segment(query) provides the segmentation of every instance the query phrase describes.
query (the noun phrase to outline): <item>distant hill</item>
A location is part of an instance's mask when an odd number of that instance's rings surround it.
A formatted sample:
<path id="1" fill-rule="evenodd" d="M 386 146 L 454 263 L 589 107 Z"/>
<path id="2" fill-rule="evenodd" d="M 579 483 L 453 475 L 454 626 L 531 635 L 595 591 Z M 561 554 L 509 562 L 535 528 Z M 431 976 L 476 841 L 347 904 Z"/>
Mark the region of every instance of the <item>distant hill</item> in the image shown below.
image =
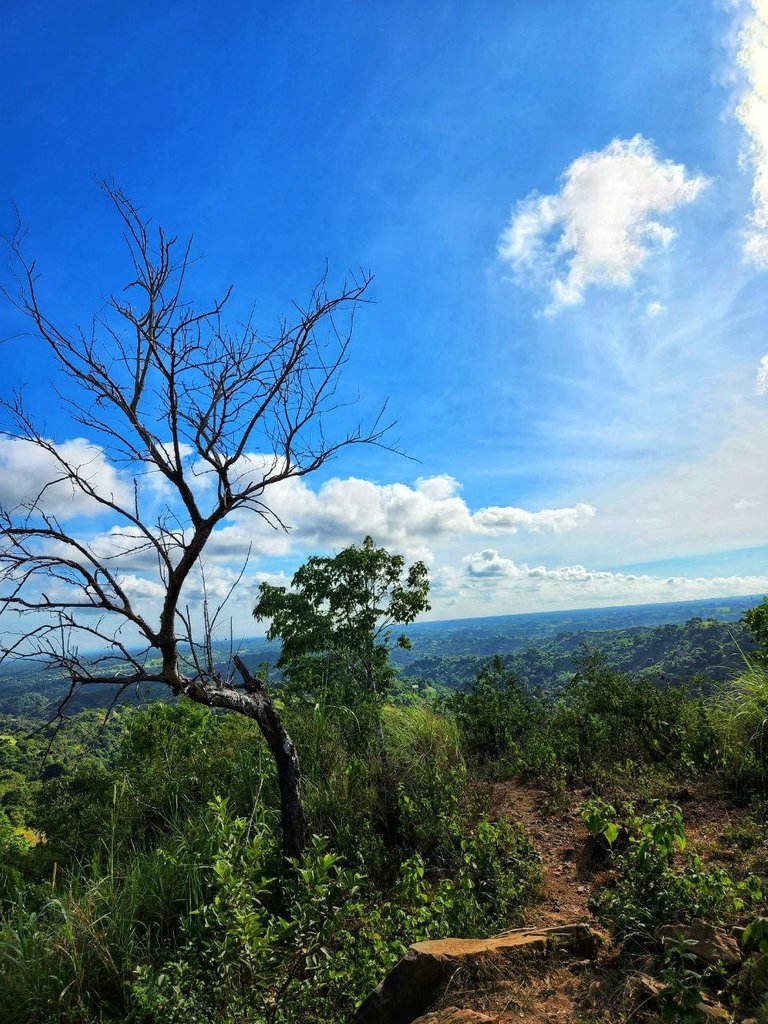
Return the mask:
<path id="1" fill-rule="evenodd" d="M 547 688 L 559 687 L 574 671 L 573 657 L 584 648 L 602 652 L 613 669 L 634 673 L 639 672 L 678 681 L 700 675 L 712 683 L 736 675 L 744 666 L 743 655 L 753 649 L 750 639 L 738 622 L 743 612 L 761 601 L 759 596 L 739 598 L 496 617 L 420 624 L 407 631 L 412 641 L 412 651 L 394 651 L 393 659 L 404 678 L 456 688 L 465 685 L 488 658 L 497 655 L 527 684 Z"/>
<path id="2" fill-rule="evenodd" d="M 568 632 L 549 638 L 537 640 L 510 653 L 500 655 L 503 661 L 526 685 L 550 690 L 558 688 L 574 672 L 574 658 L 586 650 L 601 652 L 610 667 L 618 671 L 643 674 L 676 682 L 700 677 L 706 685 L 736 676 L 744 668 L 744 656 L 752 650 L 752 641 L 738 623 L 697 618 L 683 624 L 670 624 L 654 627 L 629 627 L 625 629 Z M 473 678 L 490 654 L 428 655 L 399 660 L 401 675 L 415 684 L 430 684 L 455 688 L 463 686 Z"/>
<path id="3" fill-rule="evenodd" d="M 745 610 L 759 603 L 760 596 L 516 615 L 417 623 L 406 630 L 412 642 L 412 651 L 394 650 L 392 659 L 405 680 L 436 683 L 454 688 L 464 685 L 488 658 L 498 654 L 528 683 L 549 688 L 558 686 L 573 670 L 572 656 L 585 645 L 604 652 L 611 666 L 621 670 L 665 675 L 672 679 L 685 679 L 702 672 L 711 681 L 735 674 L 743 663 L 740 649 L 749 650 L 749 641 L 737 621 Z M 66 683 L 60 676 L 25 665 L 0 672 L 0 713 L 44 715 L 66 693 Z M 240 642 L 239 653 L 250 667 L 277 662 L 280 646 L 259 637 Z M 115 694 L 115 687 L 101 685 L 81 688 L 71 706 L 71 710 L 108 707 Z M 126 691 L 121 700 L 132 703 L 167 696 L 164 687 Z"/>

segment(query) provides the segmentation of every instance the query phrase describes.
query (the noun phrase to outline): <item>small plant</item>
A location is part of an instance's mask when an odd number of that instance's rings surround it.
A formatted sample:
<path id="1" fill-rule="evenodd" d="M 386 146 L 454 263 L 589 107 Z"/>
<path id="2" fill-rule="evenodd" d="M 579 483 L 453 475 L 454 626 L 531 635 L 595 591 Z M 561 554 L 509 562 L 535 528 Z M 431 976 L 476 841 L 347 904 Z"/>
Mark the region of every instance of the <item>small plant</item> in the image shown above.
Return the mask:
<path id="1" fill-rule="evenodd" d="M 678 807 L 658 804 L 647 814 L 639 815 L 631 804 L 627 804 L 620 828 L 627 832 L 628 842 L 625 852 L 613 856 L 617 879 L 614 886 L 598 893 L 590 904 L 596 915 L 624 940 L 645 944 L 660 925 L 670 923 L 684 924 L 699 916 L 713 922 L 725 920 L 760 902 L 764 895 L 761 880 L 753 874 L 738 882 L 722 869 L 704 865 L 698 856 L 687 853 L 682 814 Z M 675 851 L 684 856 L 678 867 L 673 861 Z"/>
<path id="2" fill-rule="evenodd" d="M 581 805 L 580 814 L 589 833 L 595 839 L 603 838 L 610 848 L 620 834 L 621 828 L 617 821 L 617 812 L 615 807 L 601 798 L 592 798 Z"/>
<path id="3" fill-rule="evenodd" d="M 666 983 L 666 987 L 661 993 L 659 999 L 662 1020 L 678 1024 L 699 1024 L 706 1019 L 702 1007 L 704 975 L 697 968 L 697 958 L 687 946 L 685 940 L 681 940 L 678 944 L 667 948 L 664 955 L 665 966 L 661 973 L 662 980 Z"/>

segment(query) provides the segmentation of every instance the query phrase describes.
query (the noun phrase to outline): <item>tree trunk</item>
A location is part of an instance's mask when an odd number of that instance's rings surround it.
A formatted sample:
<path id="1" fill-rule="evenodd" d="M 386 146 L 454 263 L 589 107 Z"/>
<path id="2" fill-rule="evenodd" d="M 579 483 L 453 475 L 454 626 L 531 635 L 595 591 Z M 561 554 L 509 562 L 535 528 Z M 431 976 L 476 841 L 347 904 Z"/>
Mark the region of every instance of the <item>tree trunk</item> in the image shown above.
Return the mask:
<path id="1" fill-rule="evenodd" d="M 235 664 L 243 679 L 246 691 L 254 699 L 252 716 L 256 721 L 276 762 L 281 804 L 282 843 L 284 856 L 288 859 L 302 860 L 305 846 L 305 821 L 301 795 L 301 773 L 299 761 L 294 744 L 284 726 L 269 694 L 259 677 L 251 674 L 239 656 L 235 655 Z"/>

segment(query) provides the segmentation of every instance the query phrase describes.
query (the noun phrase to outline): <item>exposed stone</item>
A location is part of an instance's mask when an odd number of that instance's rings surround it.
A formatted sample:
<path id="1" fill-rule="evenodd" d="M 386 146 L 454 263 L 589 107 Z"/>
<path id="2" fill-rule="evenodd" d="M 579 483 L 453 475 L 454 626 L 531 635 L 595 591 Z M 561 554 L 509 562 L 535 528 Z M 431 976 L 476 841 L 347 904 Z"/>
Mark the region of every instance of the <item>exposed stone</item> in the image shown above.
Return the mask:
<path id="1" fill-rule="evenodd" d="M 730 933 L 737 942 L 741 945 L 743 945 L 744 934 L 746 930 L 746 926 L 742 925 L 734 925 L 729 929 Z"/>
<path id="2" fill-rule="evenodd" d="M 682 940 L 687 951 L 692 953 L 702 962 L 708 965 L 722 964 L 731 969 L 738 967 L 741 961 L 741 954 L 736 940 L 724 930 L 701 920 L 695 920 L 690 926 L 676 925 L 663 926 L 658 933 L 662 942 L 673 944 Z"/>
<path id="3" fill-rule="evenodd" d="M 731 1022 L 732 1018 L 726 1009 L 718 1004 L 704 1001 L 699 1006 L 699 1010 L 705 1021 L 718 1022 Z"/>
<path id="4" fill-rule="evenodd" d="M 415 943 L 378 987 L 360 1006 L 353 1020 L 353 1024 L 411 1024 L 433 1001 L 440 987 L 456 970 L 478 965 L 487 960 L 563 950 L 582 958 L 595 956 L 601 941 L 599 935 L 587 925 L 578 924 L 539 929 L 516 929 L 488 939 L 467 939 L 449 938 Z"/>
<path id="5" fill-rule="evenodd" d="M 658 999 L 667 986 L 662 982 L 646 974 L 637 974 L 630 979 L 630 989 L 633 1000 L 641 1004 L 645 1003 L 655 1005 Z"/>
<path id="6" fill-rule="evenodd" d="M 453 1007 L 447 1007 L 418 1018 L 413 1024 L 494 1024 L 495 1019 L 475 1011 Z"/>
<path id="7" fill-rule="evenodd" d="M 638 974 L 631 979 L 629 991 L 633 1000 L 641 1010 L 657 1009 L 661 1005 L 663 993 L 669 989 L 667 985 L 657 979 L 645 974 Z M 706 999 L 699 1004 L 698 1009 L 704 1020 L 714 1022 L 731 1021 L 731 1015 L 721 1006 Z"/>
<path id="8" fill-rule="evenodd" d="M 560 949 L 581 958 L 592 959 L 596 956 L 603 942 L 601 935 L 592 927 L 584 923 L 576 923 L 548 927 L 540 930 L 532 929 L 516 929 L 505 932 L 496 938 L 518 935 L 529 935 L 544 934 L 547 939 L 547 948 L 551 950 Z"/>

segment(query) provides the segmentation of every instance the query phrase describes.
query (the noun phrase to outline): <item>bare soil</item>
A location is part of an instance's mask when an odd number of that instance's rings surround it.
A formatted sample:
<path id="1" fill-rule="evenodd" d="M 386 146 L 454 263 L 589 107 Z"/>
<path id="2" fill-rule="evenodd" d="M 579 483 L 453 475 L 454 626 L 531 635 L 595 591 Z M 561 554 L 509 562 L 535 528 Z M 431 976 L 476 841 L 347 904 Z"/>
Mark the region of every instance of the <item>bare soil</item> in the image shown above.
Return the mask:
<path id="1" fill-rule="evenodd" d="M 604 932 L 605 943 L 596 961 L 574 961 L 555 954 L 517 963 L 489 964 L 480 975 L 453 978 L 439 1005 L 458 1006 L 486 1013 L 501 1024 L 524 1021 L 533 1024 L 591 1024 L 600 1020 L 614 1024 L 643 1016 L 627 1009 L 626 996 L 634 981 Z M 541 860 L 543 891 L 540 901 L 528 909 L 526 924 L 530 927 L 586 922 L 598 926 L 589 909 L 590 895 L 609 879 L 604 866 L 595 861 L 593 844 L 583 824 L 578 809 L 588 790 L 553 794 L 544 786 L 518 781 L 488 784 L 487 791 L 492 817 L 523 825 Z M 736 875 L 768 857 L 768 850 L 759 847 L 746 854 L 733 843 L 734 832 L 743 829 L 746 812 L 707 783 L 669 795 L 683 807 L 689 848 L 707 860 L 726 864 Z"/>

